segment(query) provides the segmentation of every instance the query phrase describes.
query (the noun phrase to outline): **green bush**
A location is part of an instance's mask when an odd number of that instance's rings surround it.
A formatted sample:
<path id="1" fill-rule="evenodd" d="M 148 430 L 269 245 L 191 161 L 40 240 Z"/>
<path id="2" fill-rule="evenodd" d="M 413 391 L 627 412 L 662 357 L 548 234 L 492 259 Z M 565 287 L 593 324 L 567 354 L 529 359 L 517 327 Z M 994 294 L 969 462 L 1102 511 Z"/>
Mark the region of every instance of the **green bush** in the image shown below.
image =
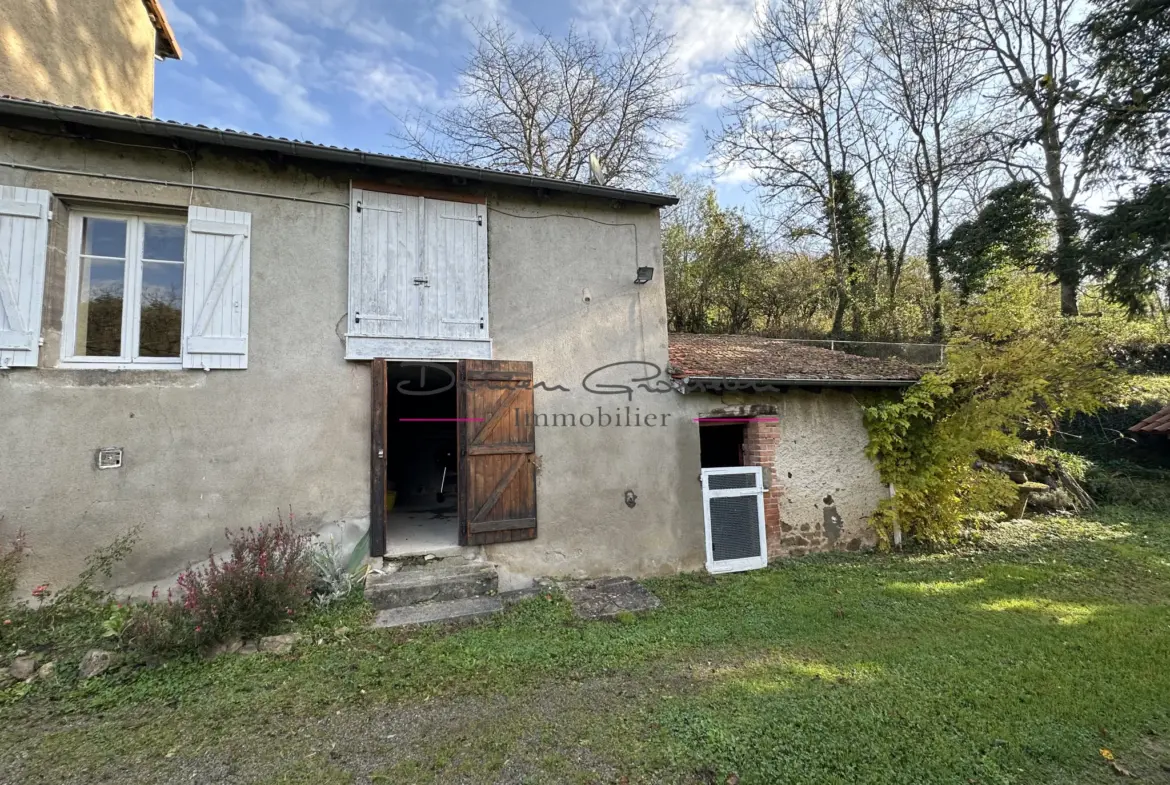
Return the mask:
<path id="1" fill-rule="evenodd" d="M 1124 377 L 1109 358 L 1110 323 L 1089 318 L 1056 318 L 1044 304 L 1045 282 L 1037 276 L 1003 271 L 993 274 L 987 292 L 957 314 L 955 333 L 948 343 L 944 367 L 926 375 L 900 397 L 880 399 L 865 408 L 865 421 L 870 437 L 868 452 L 875 461 L 883 480 L 896 486 L 894 498 L 883 501 L 871 520 L 883 543 L 888 544 L 896 526 L 906 535 L 925 542 L 953 541 L 970 515 L 1004 507 L 1017 495 L 1008 477 L 992 469 L 987 463 L 1029 451 L 1027 437 L 1054 432 L 1061 418 L 1095 411 L 1120 397 Z"/>

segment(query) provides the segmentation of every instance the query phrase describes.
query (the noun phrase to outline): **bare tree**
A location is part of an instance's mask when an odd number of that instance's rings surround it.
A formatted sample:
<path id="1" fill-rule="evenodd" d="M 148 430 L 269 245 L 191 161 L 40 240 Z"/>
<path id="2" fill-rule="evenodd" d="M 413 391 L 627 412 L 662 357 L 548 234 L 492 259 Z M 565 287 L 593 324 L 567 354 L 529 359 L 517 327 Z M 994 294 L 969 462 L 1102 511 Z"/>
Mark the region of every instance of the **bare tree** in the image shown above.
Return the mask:
<path id="1" fill-rule="evenodd" d="M 864 107 L 859 103 L 857 107 L 862 134 L 864 179 L 873 198 L 881 246 L 880 252 L 885 275 L 886 290 L 887 328 L 891 336 L 898 337 L 898 322 L 896 318 L 899 285 L 924 213 L 924 206 L 915 188 L 907 186 L 905 173 L 911 169 L 914 148 L 903 128 L 891 128 L 882 113 L 869 111 L 872 107 Z"/>
<path id="2" fill-rule="evenodd" d="M 831 332 L 840 336 L 850 301 L 849 272 L 840 236 L 834 190 L 837 174 L 853 174 L 859 163 L 854 159 L 857 136 L 854 92 L 863 88 L 855 82 L 864 72 L 856 47 L 856 9 L 853 0 L 778 0 L 759 10 L 753 37 L 736 52 L 728 77 L 728 102 L 724 108 L 724 124 L 716 145 L 725 162 L 750 167 L 766 201 L 782 212 L 782 219 L 793 233 L 814 233 L 829 244 L 836 279 L 837 305 Z"/>
<path id="3" fill-rule="evenodd" d="M 1093 148 L 1090 111 L 1093 102 L 1085 99 L 1096 91 L 1086 80 L 1088 68 L 1077 42 L 1075 27 L 1080 18 L 1076 0 L 964 0 L 963 10 L 973 42 L 991 56 L 1003 88 L 1002 98 L 1016 107 L 1021 121 L 1013 128 L 1006 129 L 1011 146 L 1018 154 L 1001 161 L 1013 175 L 1034 180 L 1039 185 L 1055 218 L 1056 245 L 1051 266 L 1061 286 L 1061 313 L 1075 316 L 1078 311 L 1078 289 L 1085 272 L 1077 241 L 1080 228 L 1077 205 L 1089 169 L 1087 165 Z"/>
<path id="4" fill-rule="evenodd" d="M 894 124 L 902 130 L 885 151 L 901 158 L 885 165 L 885 172 L 895 194 L 912 193 L 918 203 L 917 209 L 901 206 L 911 232 L 920 215 L 924 235 L 923 250 L 933 289 L 932 334 L 940 338 L 943 330 L 942 298 L 943 280 L 939 248 L 949 203 L 963 197 L 963 182 L 987 164 L 992 136 L 985 105 L 978 99 L 988 74 L 984 52 L 964 46 L 966 36 L 963 21 L 948 2 L 935 0 L 875 0 L 863 23 L 870 43 L 874 88 L 867 96 L 877 105 L 878 137 L 890 135 Z"/>
<path id="5" fill-rule="evenodd" d="M 498 23 L 480 27 L 477 45 L 461 72 L 456 104 L 450 109 L 404 118 L 394 135 L 415 154 L 430 159 L 474 164 L 558 178 L 583 180 L 589 177 L 588 155 L 597 154 L 610 182 L 644 182 L 658 173 L 670 144 L 670 127 L 683 119 L 688 104 L 680 98 L 682 83 L 673 58 L 674 37 L 663 32 L 652 13 L 640 12 L 632 15 L 615 51 L 608 49 L 573 28 L 561 39 L 543 31 L 531 39 Z"/>

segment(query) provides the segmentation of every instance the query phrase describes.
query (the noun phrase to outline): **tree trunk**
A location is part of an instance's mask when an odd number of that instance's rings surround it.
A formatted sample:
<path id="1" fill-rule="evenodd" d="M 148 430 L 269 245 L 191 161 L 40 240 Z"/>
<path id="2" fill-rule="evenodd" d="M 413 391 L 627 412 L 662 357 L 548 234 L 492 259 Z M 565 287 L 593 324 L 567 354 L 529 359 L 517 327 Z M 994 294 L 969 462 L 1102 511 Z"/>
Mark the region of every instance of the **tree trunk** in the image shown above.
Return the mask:
<path id="1" fill-rule="evenodd" d="M 1081 264 L 1078 242 L 1079 224 L 1072 206 L 1066 199 L 1062 199 L 1060 204 L 1055 208 L 1057 240 L 1055 254 L 1055 272 L 1060 285 L 1061 314 L 1065 316 L 1077 316 L 1079 312 L 1078 303 L 1078 291 L 1081 280 Z"/>
<path id="2" fill-rule="evenodd" d="M 931 317 L 931 337 L 935 340 L 941 340 L 944 336 L 942 297 L 943 284 L 939 246 L 939 237 L 941 218 L 937 195 L 937 188 L 931 193 L 931 211 L 928 229 L 926 252 L 926 260 L 932 288 Z"/>

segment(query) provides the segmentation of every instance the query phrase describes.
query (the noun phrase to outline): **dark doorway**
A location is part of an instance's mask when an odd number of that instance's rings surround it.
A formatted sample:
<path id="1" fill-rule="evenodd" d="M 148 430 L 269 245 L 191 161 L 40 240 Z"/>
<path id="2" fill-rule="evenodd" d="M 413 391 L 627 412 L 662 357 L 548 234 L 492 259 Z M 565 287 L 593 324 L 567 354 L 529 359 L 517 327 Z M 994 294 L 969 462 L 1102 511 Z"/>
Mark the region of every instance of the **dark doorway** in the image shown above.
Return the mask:
<path id="1" fill-rule="evenodd" d="M 405 556 L 429 553 L 458 544 L 458 464 L 456 369 L 455 363 L 409 362 L 389 362 L 387 372 L 387 399 L 385 467 L 386 554 Z"/>
<path id="2" fill-rule="evenodd" d="M 716 468 L 740 466 L 744 465 L 743 447 L 745 431 L 745 425 L 741 423 L 700 424 L 700 436 L 701 468 Z"/>

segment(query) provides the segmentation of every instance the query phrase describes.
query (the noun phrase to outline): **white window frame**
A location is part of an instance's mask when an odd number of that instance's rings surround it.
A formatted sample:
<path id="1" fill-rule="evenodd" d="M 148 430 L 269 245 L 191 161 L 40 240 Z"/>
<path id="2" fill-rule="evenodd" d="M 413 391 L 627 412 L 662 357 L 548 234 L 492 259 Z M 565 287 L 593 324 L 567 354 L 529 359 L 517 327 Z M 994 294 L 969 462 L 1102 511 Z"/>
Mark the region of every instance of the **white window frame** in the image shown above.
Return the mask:
<path id="1" fill-rule="evenodd" d="M 738 466 L 734 467 L 702 468 L 700 473 L 704 516 L 706 547 L 706 569 L 713 574 L 744 571 L 765 568 L 768 562 L 766 526 L 763 498 L 765 490 L 763 486 L 763 471 L 761 466 Z M 716 561 L 714 555 L 712 535 L 710 502 L 713 498 L 755 496 L 757 509 L 760 547 L 760 554 L 756 556 Z M 729 475 L 731 474 L 747 474 L 753 477 L 754 483 L 752 487 L 714 490 L 709 487 L 709 478 L 713 475 Z"/>
<path id="2" fill-rule="evenodd" d="M 173 358 L 136 357 L 140 342 L 141 289 L 144 242 L 143 223 L 163 223 L 186 227 L 187 218 L 173 214 L 134 210 L 121 211 L 81 209 L 70 211 L 66 280 L 66 292 L 62 328 L 60 367 L 114 370 L 183 370 L 181 354 Z M 127 222 L 122 322 L 122 354 L 118 357 L 89 357 L 76 355 L 77 320 L 79 304 L 83 223 L 86 218 L 119 220 Z M 183 298 L 190 296 L 184 287 Z M 187 264 L 185 248 L 183 266 Z"/>

